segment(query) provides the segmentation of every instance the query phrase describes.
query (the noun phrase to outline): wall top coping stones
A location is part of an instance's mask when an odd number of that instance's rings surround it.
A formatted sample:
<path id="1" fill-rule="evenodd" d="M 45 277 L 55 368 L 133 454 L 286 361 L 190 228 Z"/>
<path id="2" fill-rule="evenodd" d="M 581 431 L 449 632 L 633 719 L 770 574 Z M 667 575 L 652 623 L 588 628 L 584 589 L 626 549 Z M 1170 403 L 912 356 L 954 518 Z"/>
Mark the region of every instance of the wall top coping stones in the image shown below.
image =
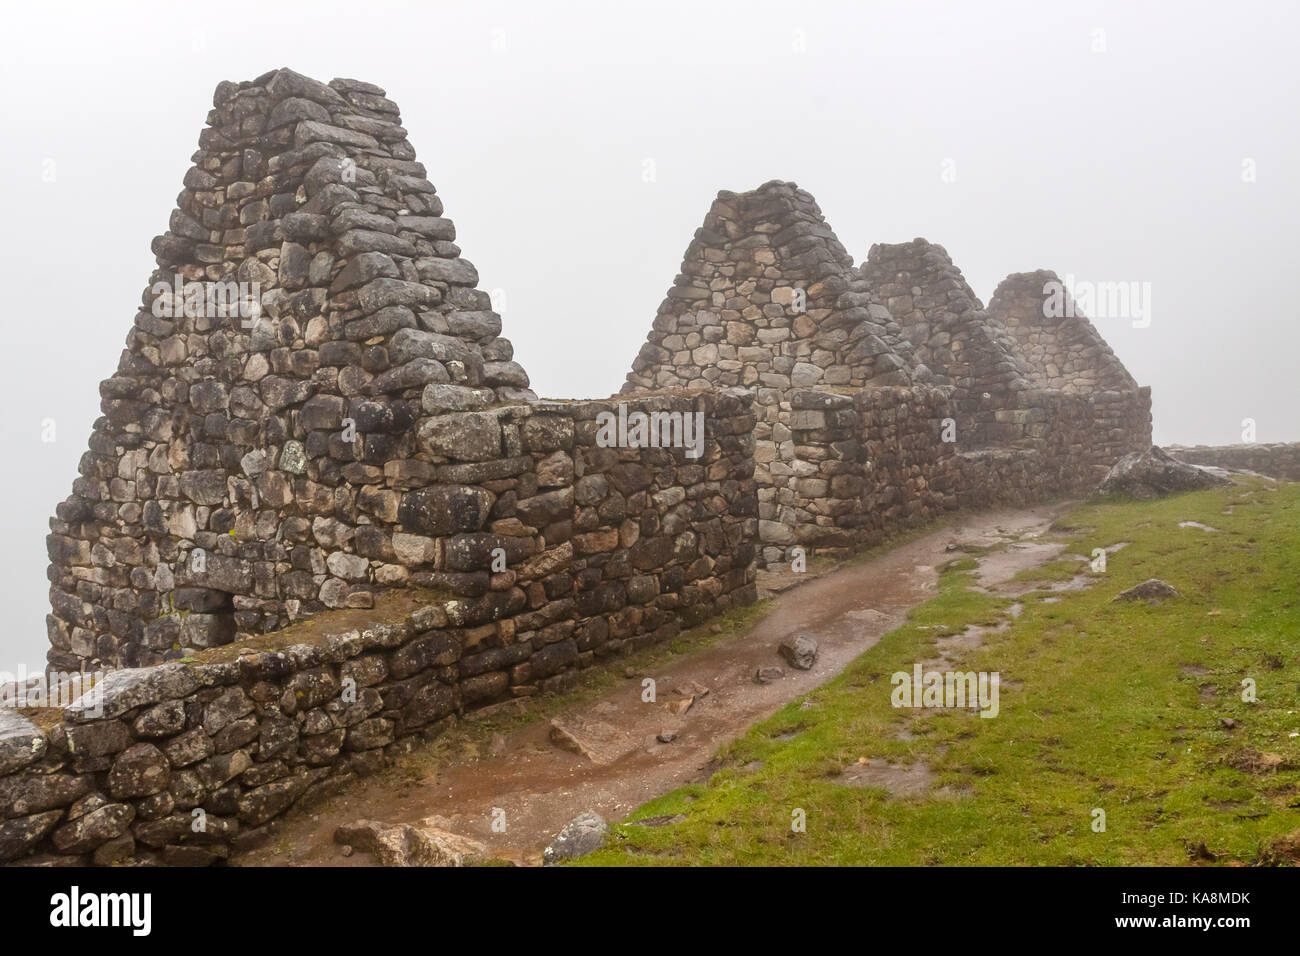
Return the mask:
<path id="1" fill-rule="evenodd" d="M 39 727 L 25 716 L 10 707 L 0 707 L 0 775 L 9 774 L 38 760 L 46 751 L 46 739 Z"/>

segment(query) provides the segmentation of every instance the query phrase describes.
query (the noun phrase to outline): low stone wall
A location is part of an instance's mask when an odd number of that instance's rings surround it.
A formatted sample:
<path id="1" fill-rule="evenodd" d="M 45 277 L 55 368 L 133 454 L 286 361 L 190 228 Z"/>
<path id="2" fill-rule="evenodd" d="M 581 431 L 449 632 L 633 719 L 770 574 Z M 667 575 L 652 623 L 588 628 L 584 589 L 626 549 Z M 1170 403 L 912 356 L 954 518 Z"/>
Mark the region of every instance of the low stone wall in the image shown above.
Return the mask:
<path id="1" fill-rule="evenodd" d="M 427 465 L 419 487 L 403 495 L 397 507 L 411 533 L 395 546 L 419 551 L 424 569 L 410 573 L 405 587 L 381 592 L 371 608 L 330 611 L 276 632 L 209 649 L 187 651 L 180 661 L 110 672 L 86 697 L 62 711 L 0 709 L 0 862 L 36 853 L 103 864 L 132 856 L 172 864 L 208 864 L 264 834 L 266 824 L 300 799 L 381 766 L 384 753 L 408 737 L 438 732 L 448 716 L 513 698 L 570 687 L 581 670 L 609 655 L 666 639 L 718 612 L 755 600 L 755 498 L 751 398 L 744 394 L 640 396 L 623 403 L 628 413 L 643 410 L 703 415 L 704 440 L 695 459 L 683 447 L 606 447 L 599 432 L 602 411 L 618 416 L 620 402 L 542 402 L 481 413 L 515 454 L 474 464 Z M 492 570 L 494 548 L 506 567 Z M 462 456 L 468 438 L 457 430 Z"/>
<path id="2" fill-rule="evenodd" d="M 1074 395 L 1044 389 L 1012 392 L 1005 407 L 980 409 L 978 422 L 958 409 L 952 386 L 915 386 L 874 389 L 842 394 L 812 390 L 791 392 L 787 442 L 775 447 L 775 458 L 766 464 L 770 483 L 758 487 L 762 559 L 768 565 L 791 560 L 791 549 L 849 549 L 871 545 L 900 530 L 921 524 L 947 511 L 1091 492 L 1117 458 L 1150 445 L 1150 390 Z M 993 447 L 972 441 L 971 434 L 998 439 Z"/>
<path id="3" fill-rule="evenodd" d="M 132 514 L 170 513 L 170 522 L 137 538 L 110 506 L 106 521 L 54 521 L 48 544 L 54 567 L 51 665 L 69 671 L 81 666 L 143 666 L 185 656 L 195 649 L 230 643 L 238 634 L 272 631 L 329 608 L 366 607 L 387 587 L 435 587 L 479 599 L 488 591 L 510 593 L 503 578 L 491 574 L 491 551 L 502 547 L 509 569 L 550 549 L 596 547 L 635 520 L 624 513 L 641 480 L 652 482 L 650 494 L 693 483 L 718 454 L 752 460 L 752 416 L 746 399 L 648 394 L 629 404 L 634 409 L 704 413 L 711 446 L 698 464 L 666 449 L 627 449 L 633 459 L 593 446 L 596 415 L 618 408 L 609 402 L 546 402 L 488 407 L 470 388 L 458 392 L 468 410 L 450 411 L 441 406 L 452 386 L 426 386 L 423 415 L 419 397 L 352 409 L 366 434 L 401 421 L 400 436 L 358 462 L 334 431 L 348 411 L 343 402 L 314 424 L 306 445 L 320 452 L 305 459 L 303 473 L 269 468 L 253 479 L 220 474 L 220 485 L 247 489 L 229 494 L 224 509 L 170 499 L 159 482 L 157 498 Z"/>
<path id="4" fill-rule="evenodd" d="M 1288 480 L 1300 480 L 1300 443 L 1275 443 L 1271 444 L 1244 444 L 1221 446 L 1165 446 L 1164 450 L 1177 459 L 1193 464 L 1248 470 L 1272 477 Z"/>

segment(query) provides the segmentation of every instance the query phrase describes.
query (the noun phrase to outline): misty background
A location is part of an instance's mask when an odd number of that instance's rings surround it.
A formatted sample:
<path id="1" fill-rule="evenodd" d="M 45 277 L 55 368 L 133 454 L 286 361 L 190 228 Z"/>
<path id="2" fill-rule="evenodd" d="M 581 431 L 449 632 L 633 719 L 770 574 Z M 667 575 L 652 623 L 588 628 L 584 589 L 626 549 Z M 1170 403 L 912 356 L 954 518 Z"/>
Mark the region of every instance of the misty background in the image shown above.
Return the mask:
<path id="1" fill-rule="evenodd" d="M 0 476 L 5 542 L 0 564 L 7 600 L 0 669 L 44 667 L 47 518 L 70 489 L 99 407 L 98 383 L 113 372 L 154 262 L 148 244 L 165 229 L 218 82 L 248 80 L 283 65 L 323 81 L 344 76 L 380 84 L 393 100 L 485 290 L 498 292 L 505 334 L 542 397 L 602 397 L 617 391 L 715 194 L 785 178 L 809 190 L 857 263 L 874 243 L 924 237 L 944 245 L 985 305 L 1006 273 L 1048 268 L 1081 281 L 1151 283 L 1151 325 L 1099 318 L 1096 326 L 1140 383 L 1152 386 L 1155 441 L 1223 444 L 1241 441 L 1243 418 L 1256 419 L 1258 441 L 1300 440 L 1295 364 L 1300 310 L 1290 281 L 1299 255 L 1300 81 L 1293 48 L 1300 17 L 1294 4 L 817 2 L 493 3 L 282 2 L 196 8 L 181 3 L 11 5 L 0 73 L 7 92 L 0 153 L 6 227 L 0 237 L 5 312 L 0 428 L 8 461 Z"/>

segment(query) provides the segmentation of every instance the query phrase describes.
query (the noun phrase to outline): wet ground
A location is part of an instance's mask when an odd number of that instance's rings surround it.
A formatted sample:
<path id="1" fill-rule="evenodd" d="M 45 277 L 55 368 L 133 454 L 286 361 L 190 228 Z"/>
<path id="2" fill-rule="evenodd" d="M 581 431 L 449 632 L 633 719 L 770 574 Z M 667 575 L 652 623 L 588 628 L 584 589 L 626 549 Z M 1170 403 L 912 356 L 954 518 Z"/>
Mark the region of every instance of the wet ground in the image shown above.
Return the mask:
<path id="1" fill-rule="evenodd" d="M 400 757 L 395 772 L 360 781 L 316 810 L 294 812 L 280 822 L 276 838 L 268 845 L 235 857 L 236 865 L 371 865 L 374 859 L 359 851 L 347 857 L 331 837 L 336 827 L 364 818 L 392 824 L 439 816 L 445 828 L 484 843 L 493 856 L 523 864 L 539 864 L 542 850 L 566 823 L 583 811 L 594 811 L 615 822 L 648 800 L 702 777 L 715 750 L 791 700 L 823 684 L 900 623 L 908 610 L 936 594 L 939 566 L 967 549 L 1009 544 L 1009 548 L 981 559 L 982 585 L 994 588 L 1023 570 L 1053 559 L 1064 546 L 1034 542 L 1068 506 L 1055 505 L 979 514 L 903 544 L 880 556 L 814 575 L 791 587 L 788 573 L 770 579 L 780 590 L 774 610 L 752 628 L 678 657 L 571 706 L 550 720 L 537 720 L 491 741 L 485 754 L 435 763 L 416 754 Z M 818 641 L 818 658 L 810 671 L 795 670 L 777 655 L 778 643 L 796 633 Z M 784 674 L 765 684 L 754 681 L 758 668 L 780 667 Z M 925 769 L 917 768 L 902 789 L 925 785 Z M 646 677 L 654 680 L 654 701 L 644 701 Z M 875 778 L 876 769 L 864 767 L 862 785 Z"/>

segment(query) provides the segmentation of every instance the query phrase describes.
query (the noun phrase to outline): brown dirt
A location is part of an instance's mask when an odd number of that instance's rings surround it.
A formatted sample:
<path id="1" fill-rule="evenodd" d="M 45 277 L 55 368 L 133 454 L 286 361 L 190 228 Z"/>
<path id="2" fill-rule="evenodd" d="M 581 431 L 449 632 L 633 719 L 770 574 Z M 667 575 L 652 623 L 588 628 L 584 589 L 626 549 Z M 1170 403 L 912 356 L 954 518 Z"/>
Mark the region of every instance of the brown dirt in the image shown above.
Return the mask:
<path id="1" fill-rule="evenodd" d="M 907 765 L 892 764 L 877 758 L 849 767 L 832 780 L 847 786 L 884 789 L 893 797 L 919 797 L 929 795 L 936 778 L 934 771 L 926 764 L 920 761 Z"/>
<path id="2" fill-rule="evenodd" d="M 335 828 L 365 818 L 397 824 L 439 815 L 453 831 L 483 842 L 495 857 L 525 864 L 538 864 L 541 852 L 566 822 L 588 809 L 616 822 L 646 801 L 701 777 L 718 748 L 790 701 L 826 682 L 903 620 L 906 611 L 937 592 L 938 568 L 962 547 L 982 546 L 1040 535 L 1068 506 L 1062 504 L 969 516 L 961 522 L 910 541 L 882 555 L 815 576 L 781 594 L 771 612 L 751 629 L 721 638 L 715 644 L 682 655 L 566 708 L 551 721 L 537 720 L 495 736 L 482 753 L 434 761 L 420 751 L 400 758 L 391 772 L 359 782 L 313 811 L 295 811 L 279 822 L 277 836 L 269 845 L 234 856 L 236 865 L 370 865 L 374 860 L 364 852 L 345 857 L 331 839 Z M 816 639 L 820 648 L 812 670 L 796 671 L 776 654 L 781 639 L 798 632 Z M 782 667 L 785 676 L 765 685 L 753 680 L 758 667 Z M 642 702 L 643 678 L 656 680 L 656 702 Z M 493 832 L 496 809 L 505 811 L 505 832 Z M 1059 549 L 1033 548 L 1037 561 L 1050 559 Z"/>
<path id="3" fill-rule="evenodd" d="M 1300 829 L 1286 836 L 1275 840 L 1266 852 L 1262 854 L 1261 863 L 1267 865 L 1295 865 L 1300 864 Z"/>
<path id="4" fill-rule="evenodd" d="M 1224 764 L 1235 769 L 1254 774 L 1262 774 L 1272 772 L 1285 766 L 1285 759 L 1280 755 L 1275 753 L 1263 752 L 1247 747 L 1233 751 L 1221 759 Z"/>

